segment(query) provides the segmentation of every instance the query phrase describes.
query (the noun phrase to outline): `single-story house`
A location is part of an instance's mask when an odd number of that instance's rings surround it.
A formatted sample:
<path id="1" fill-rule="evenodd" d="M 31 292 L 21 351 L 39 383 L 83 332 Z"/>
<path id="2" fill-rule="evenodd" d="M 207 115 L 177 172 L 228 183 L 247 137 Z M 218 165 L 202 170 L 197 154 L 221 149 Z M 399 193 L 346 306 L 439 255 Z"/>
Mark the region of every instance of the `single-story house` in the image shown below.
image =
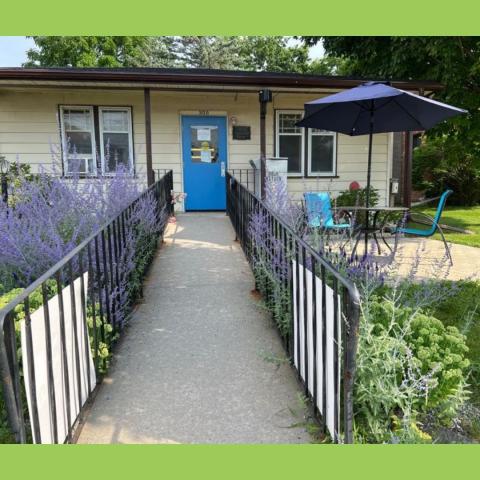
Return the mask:
<path id="1" fill-rule="evenodd" d="M 61 153 L 61 168 L 64 176 L 79 172 L 88 179 L 110 174 L 121 164 L 133 174 L 146 175 L 151 183 L 156 169 L 173 169 L 175 191 L 187 193 L 186 210 L 220 210 L 225 208 L 224 174 L 226 169 L 251 168 L 250 161 L 263 157 L 288 157 L 288 187 L 293 196 L 300 198 L 304 191 L 327 190 L 336 195 L 355 181 L 366 186 L 368 136 L 351 137 L 333 132 L 301 129 L 294 124 L 302 117 L 304 102 L 358 85 L 366 79 L 279 73 L 184 69 L 132 68 L 101 69 L 97 68 L 0 68 L 0 155 L 11 161 L 31 164 L 34 170 L 51 163 L 52 145 Z M 403 171 L 408 177 L 410 168 L 394 168 L 394 146 L 394 134 L 378 134 L 373 137 L 372 185 L 379 191 L 381 205 L 392 203 L 391 186 L 392 172 Z M 394 86 L 430 96 L 442 86 L 433 82 L 397 81 Z"/>

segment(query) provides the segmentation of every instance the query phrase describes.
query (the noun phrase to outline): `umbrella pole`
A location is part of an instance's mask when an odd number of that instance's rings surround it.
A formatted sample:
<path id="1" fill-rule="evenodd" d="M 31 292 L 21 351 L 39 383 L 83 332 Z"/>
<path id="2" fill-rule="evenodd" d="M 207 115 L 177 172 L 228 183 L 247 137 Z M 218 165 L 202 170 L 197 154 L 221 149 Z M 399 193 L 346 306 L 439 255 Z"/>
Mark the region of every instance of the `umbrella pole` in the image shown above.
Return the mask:
<path id="1" fill-rule="evenodd" d="M 366 199 L 365 207 L 366 205 L 366 216 L 365 223 L 366 221 L 365 230 L 365 244 L 364 257 L 366 257 L 368 252 L 368 244 L 369 222 L 369 213 L 368 209 L 370 206 L 370 199 L 371 177 L 372 149 L 373 143 L 373 137 L 374 117 L 373 104 L 370 113 L 370 127 L 369 140 L 368 153 L 367 176 Z"/>

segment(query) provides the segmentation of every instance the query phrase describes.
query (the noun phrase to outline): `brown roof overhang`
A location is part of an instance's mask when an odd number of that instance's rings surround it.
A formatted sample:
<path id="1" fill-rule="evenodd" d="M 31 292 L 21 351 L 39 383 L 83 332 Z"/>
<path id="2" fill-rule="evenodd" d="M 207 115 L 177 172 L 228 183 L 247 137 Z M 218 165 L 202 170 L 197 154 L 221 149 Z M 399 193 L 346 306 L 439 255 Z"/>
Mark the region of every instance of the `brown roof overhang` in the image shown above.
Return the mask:
<path id="1" fill-rule="evenodd" d="M 263 87 L 333 88 L 338 89 L 351 88 L 371 79 L 335 76 L 321 76 L 290 73 L 254 72 L 199 69 L 115 68 L 14 68 L 2 67 L 0 71 L 0 80 L 38 81 L 119 82 L 136 82 L 144 84 L 148 83 L 234 85 L 245 85 Z M 408 90 L 420 90 L 432 92 L 440 90 L 444 88 L 439 82 L 403 80 L 391 80 L 391 84 L 396 87 Z"/>

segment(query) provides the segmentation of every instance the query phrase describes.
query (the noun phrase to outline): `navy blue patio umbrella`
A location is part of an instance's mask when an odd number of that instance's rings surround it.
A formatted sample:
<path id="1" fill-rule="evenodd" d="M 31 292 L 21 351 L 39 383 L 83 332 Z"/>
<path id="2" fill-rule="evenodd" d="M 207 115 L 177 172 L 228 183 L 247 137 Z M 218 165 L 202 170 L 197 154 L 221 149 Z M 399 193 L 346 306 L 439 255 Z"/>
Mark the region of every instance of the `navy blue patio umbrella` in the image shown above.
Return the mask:
<path id="1" fill-rule="evenodd" d="M 322 129 L 346 134 L 352 136 L 369 134 L 366 204 L 369 208 L 371 176 L 372 146 L 373 134 L 389 132 L 422 131 L 427 130 L 444 120 L 460 114 L 467 113 L 467 111 L 410 92 L 395 88 L 384 82 L 368 82 L 357 87 L 312 101 L 305 104 L 305 117 L 296 125 L 308 128 Z"/>
<path id="2" fill-rule="evenodd" d="M 466 110 L 455 107 L 406 91 L 392 87 L 386 82 L 367 82 L 357 87 L 312 101 L 305 104 L 305 116 L 297 125 L 308 128 L 322 129 L 346 134 L 352 136 L 369 134 L 366 197 L 366 207 L 368 211 L 370 204 L 372 148 L 373 134 L 389 132 L 424 131 L 429 129 L 442 121 L 460 114 L 467 113 Z M 367 252 L 369 225 L 369 215 L 367 210 L 366 216 L 365 235 L 365 256 Z"/>

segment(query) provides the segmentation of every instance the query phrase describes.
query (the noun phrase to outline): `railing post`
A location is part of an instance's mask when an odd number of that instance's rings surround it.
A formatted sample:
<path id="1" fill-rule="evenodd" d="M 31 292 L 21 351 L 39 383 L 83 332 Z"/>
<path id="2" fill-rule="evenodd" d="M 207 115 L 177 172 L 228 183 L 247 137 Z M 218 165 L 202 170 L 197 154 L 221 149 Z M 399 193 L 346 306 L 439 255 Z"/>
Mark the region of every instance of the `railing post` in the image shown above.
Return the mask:
<path id="1" fill-rule="evenodd" d="M 343 386 L 344 408 L 344 442 L 348 444 L 354 443 L 353 432 L 354 413 L 353 404 L 353 394 L 356 363 L 356 356 L 358 344 L 358 336 L 360 317 L 360 296 L 355 285 L 352 291 L 348 291 L 347 304 L 348 311 L 344 340 L 345 346 Z"/>
<path id="2" fill-rule="evenodd" d="M 7 316 L 0 319 L 0 372 L 2 384 L 2 389 L 10 427 L 17 443 L 25 443 L 25 437 L 22 433 L 22 428 L 20 418 L 23 413 L 18 411 L 18 407 L 15 395 L 14 384 L 8 358 L 4 328 L 8 320 Z"/>

